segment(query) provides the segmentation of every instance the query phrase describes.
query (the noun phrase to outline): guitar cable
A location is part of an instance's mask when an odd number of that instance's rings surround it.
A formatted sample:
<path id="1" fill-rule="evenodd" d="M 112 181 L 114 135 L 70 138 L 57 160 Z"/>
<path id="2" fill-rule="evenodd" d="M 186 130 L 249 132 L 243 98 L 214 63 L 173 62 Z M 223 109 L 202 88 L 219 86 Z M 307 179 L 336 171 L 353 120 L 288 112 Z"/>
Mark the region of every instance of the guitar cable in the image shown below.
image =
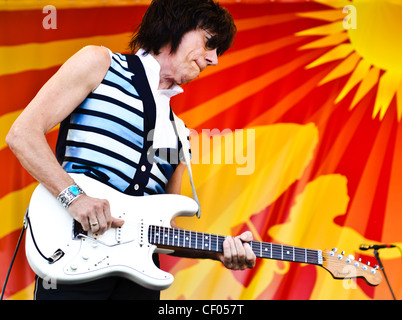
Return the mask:
<path id="1" fill-rule="evenodd" d="M 28 214 L 28 210 L 27 208 L 24 218 L 24 222 L 23 227 L 20 234 L 14 254 L 9 267 L 3 287 L 2 292 L 0 297 L 0 301 L 4 299 L 3 298 L 8 280 L 20 245 L 25 231 L 28 226 L 30 231 L 33 243 L 35 246 L 39 254 L 46 260 L 50 263 L 53 263 L 60 259 L 64 254 L 64 252 L 60 249 L 56 250 L 54 254 L 51 257 L 47 258 L 40 250 L 35 240 L 35 239 L 30 221 Z"/>
<path id="2" fill-rule="evenodd" d="M 20 234 L 19 238 L 17 242 L 16 248 L 9 267 L 4 284 L 2 290 L 1 297 L 0 295 L 0 300 L 3 300 L 4 295 L 6 288 L 6 287 L 14 262 L 19 249 L 20 244 L 24 234 L 26 227 L 25 218 L 27 218 L 27 215 L 28 209 L 25 214 L 24 223 L 23 227 Z"/>

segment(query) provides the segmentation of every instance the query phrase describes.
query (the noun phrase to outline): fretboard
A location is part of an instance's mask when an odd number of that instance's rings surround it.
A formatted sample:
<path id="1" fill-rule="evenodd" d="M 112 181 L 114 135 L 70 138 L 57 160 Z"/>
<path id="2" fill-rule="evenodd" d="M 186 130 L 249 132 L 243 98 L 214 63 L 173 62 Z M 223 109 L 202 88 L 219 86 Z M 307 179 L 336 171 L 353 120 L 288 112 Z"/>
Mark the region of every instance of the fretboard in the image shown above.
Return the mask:
<path id="1" fill-rule="evenodd" d="M 219 252 L 223 252 L 223 243 L 226 237 L 207 233 L 205 233 L 185 230 L 173 228 L 169 228 L 157 226 L 149 226 L 148 235 L 148 240 L 150 244 L 165 246 L 165 247 L 182 248 L 207 251 Z M 315 250 L 265 242 L 257 241 L 248 242 L 256 256 L 256 257 L 269 259 L 289 261 L 312 264 L 322 265 L 322 254 L 321 250 Z"/>

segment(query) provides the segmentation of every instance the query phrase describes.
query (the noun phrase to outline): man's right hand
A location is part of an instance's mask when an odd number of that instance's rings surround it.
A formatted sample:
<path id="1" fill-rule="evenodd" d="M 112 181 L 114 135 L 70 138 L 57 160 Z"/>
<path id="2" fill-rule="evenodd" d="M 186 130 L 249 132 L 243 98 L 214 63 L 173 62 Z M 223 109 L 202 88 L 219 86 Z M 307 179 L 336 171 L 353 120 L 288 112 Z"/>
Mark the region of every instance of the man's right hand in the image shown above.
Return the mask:
<path id="1" fill-rule="evenodd" d="M 102 234 L 111 228 L 121 227 L 124 223 L 124 220 L 116 218 L 111 215 L 110 205 L 108 201 L 103 199 L 98 199 L 90 197 L 86 195 L 82 195 L 69 205 L 68 210 L 74 219 L 81 224 L 84 230 L 87 231 L 97 232 Z"/>

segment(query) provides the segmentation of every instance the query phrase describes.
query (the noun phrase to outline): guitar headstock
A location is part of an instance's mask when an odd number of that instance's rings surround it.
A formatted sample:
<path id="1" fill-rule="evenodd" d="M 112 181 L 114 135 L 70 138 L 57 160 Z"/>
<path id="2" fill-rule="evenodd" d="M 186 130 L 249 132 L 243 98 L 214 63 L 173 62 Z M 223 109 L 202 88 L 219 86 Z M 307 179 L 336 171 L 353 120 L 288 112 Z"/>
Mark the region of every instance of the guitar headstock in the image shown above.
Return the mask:
<path id="1" fill-rule="evenodd" d="M 360 260 L 356 260 L 352 255 L 345 256 L 344 253 L 345 252 L 339 253 L 336 248 L 331 250 L 325 250 L 322 252 L 323 260 L 322 266 L 331 273 L 333 277 L 339 279 L 358 278 L 358 277 L 362 278 L 370 285 L 374 286 L 378 285 L 382 281 L 382 277 L 381 273 L 378 269 L 378 266 L 374 267 L 370 267 L 369 264 L 363 264 Z"/>

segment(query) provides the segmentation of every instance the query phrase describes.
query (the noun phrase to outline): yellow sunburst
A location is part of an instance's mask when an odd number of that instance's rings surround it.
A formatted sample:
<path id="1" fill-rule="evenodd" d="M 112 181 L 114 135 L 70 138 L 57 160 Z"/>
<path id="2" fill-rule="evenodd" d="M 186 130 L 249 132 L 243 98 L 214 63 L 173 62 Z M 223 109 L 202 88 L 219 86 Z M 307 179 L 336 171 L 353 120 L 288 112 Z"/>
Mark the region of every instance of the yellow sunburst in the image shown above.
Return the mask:
<path id="1" fill-rule="evenodd" d="M 299 32 L 296 36 L 321 36 L 323 37 L 300 48 L 305 49 L 321 48 L 334 46 L 331 50 L 311 63 L 305 68 L 312 68 L 331 61 L 342 60 L 319 84 L 320 85 L 349 74 L 349 79 L 335 100 L 336 104 L 345 98 L 353 88 L 358 87 L 350 106 L 351 110 L 362 100 L 371 89 L 378 85 L 376 99 L 372 116 L 382 119 L 389 108 L 392 101 L 396 96 L 396 103 L 398 122 L 402 116 L 402 60 L 400 56 L 402 49 L 402 43 L 400 39 L 402 27 L 402 2 L 398 0 L 313 0 L 333 8 L 328 10 L 300 13 L 303 17 L 328 21 L 327 24 Z M 342 11 L 347 6 L 352 6 L 355 16 L 351 16 L 350 19 L 355 19 L 356 28 L 345 28 L 344 18 L 348 18 L 352 11 Z"/>

